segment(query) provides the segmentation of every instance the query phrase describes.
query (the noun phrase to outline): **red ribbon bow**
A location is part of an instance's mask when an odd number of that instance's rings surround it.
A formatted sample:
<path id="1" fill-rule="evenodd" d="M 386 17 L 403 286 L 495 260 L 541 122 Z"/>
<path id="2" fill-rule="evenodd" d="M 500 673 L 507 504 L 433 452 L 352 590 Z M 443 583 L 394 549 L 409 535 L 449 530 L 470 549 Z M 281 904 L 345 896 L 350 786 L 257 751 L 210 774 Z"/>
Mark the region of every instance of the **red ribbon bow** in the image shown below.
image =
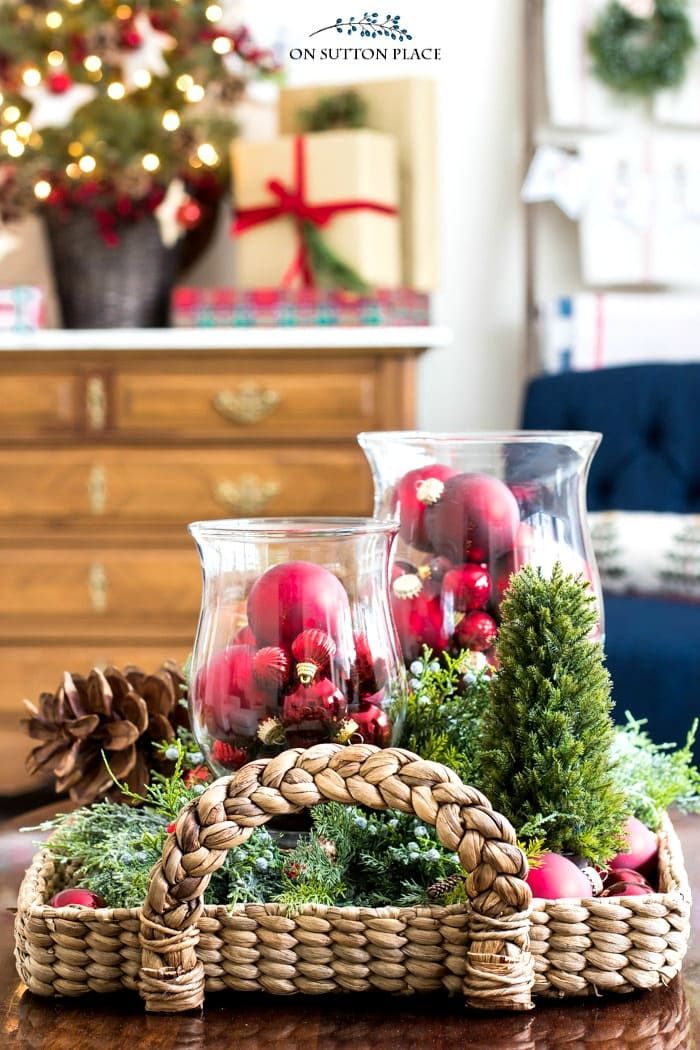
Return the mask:
<path id="1" fill-rule="evenodd" d="M 337 214 L 350 211 L 369 210 L 390 215 L 397 215 L 396 207 L 364 199 L 332 201 L 320 204 L 311 204 L 306 197 L 306 169 L 305 140 L 302 135 L 294 138 L 294 185 L 290 188 L 277 179 L 270 179 L 266 184 L 266 188 L 278 201 L 274 204 L 238 210 L 233 226 L 233 233 L 237 236 L 258 225 L 285 215 L 291 216 L 297 225 L 298 245 L 296 253 L 282 280 L 282 286 L 290 285 L 296 276 L 301 275 L 303 287 L 313 287 L 314 280 L 302 227 L 306 221 L 323 228 Z"/>

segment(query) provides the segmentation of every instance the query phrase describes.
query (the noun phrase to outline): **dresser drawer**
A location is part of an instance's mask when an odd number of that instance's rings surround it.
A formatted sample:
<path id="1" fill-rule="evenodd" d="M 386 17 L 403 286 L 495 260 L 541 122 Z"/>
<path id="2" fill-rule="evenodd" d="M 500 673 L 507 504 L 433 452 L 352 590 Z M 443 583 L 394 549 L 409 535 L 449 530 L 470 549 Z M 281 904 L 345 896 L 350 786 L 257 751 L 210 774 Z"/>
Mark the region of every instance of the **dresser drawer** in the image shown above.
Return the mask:
<path id="1" fill-rule="evenodd" d="M 198 558 L 194 548 L 152 549 L 102 549 L 97 544 L 90 551 L 68 548 L 0 549 L 0 636 L 7 641 L 15 639 L 74 639 L 93 638 L 137 640 L 193 637 L 200 603 L 201 581 Z"/>
<path id="2" fill-rule="evenodd" d="M 0 450 L 0 521 L 40 521 L 65 524 L 158 524 L 181 527 L 193 519 L 258 515 L 351 515 L 371 512 L 371 478 L 365 459 L 357 446 L 323 449 L 290 446 L 286 448 L 190 449 L 103 449 Z"/>
<path id="3" fill-rule="evenodd" d="M 0 374 L 0 440 L 4 441 L 25 438 L 29 439 L 62 434 L 69 435 L 78 431 L 82 418 L 83 393 L 85 389 L 85 380 L 70 370 L 21 374 Z"/>
<path id="4" fill-rule="evenodd" d="M 183 371 L 172 370 L 157 372 L 119 370 L 113 378 L 113 426 L 124 435 L 140 434 L 177 439 L 238 438 L 253 440 L 261 437 L 302 436 L 353 437 L 359 431 L 377 425 L 377 385 L 371 359 L 348 360 L 344 363 L 321 361 L 296 361 L 293 367 L 278 360 L 246 367 L 232 363 L 224 368 Z"/>
<path id="5" fill-rule="evenodd" d="M 25 716 L 24 699 L 36 702 L 41 692 L 53 691 L 58 688 L 66 671 L 86 676 L 93 667 L 104 668 L 111 665 L 121 668 L 129 664 L 136 665 L 148 672 L 156 671 L 166 659 L 172 659 L 183 665 L 191 646 L 189 638 L 186 643 L 165 643 L 153 646 L 126 643 L 108 644 L 93 643 L 82 645 L 29 645 L 0 647 L 3 672 L 0 688 L 0 717 L 15 720 Z"/>

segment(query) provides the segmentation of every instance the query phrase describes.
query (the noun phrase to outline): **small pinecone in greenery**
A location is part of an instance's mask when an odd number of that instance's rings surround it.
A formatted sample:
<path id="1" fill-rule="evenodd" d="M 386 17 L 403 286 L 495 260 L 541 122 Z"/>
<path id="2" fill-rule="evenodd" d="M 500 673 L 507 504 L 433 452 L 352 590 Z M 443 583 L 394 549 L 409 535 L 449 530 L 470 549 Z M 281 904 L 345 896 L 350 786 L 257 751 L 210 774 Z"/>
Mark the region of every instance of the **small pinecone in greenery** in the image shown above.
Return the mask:
<path id="1" fill-rule="evenodd" d="M 143 795 L 153 768 L 168 774 L 173 766 L 153 747 L 155 743 L 175 740 L 177 726 L 188 726 L 187 710 L 183 705 L 185 679 L 176 664 L 169 662 L 152 675 L 132 666 L 120 671 L 115 668 L 93 669 L 87 677 L 66 673 L 60 686 L 54 693 L 42 693 L 37 704 L 24 700 L 31 717 L 22 722 L 31 737 L 42 742 L 28 755 L 27 766 L 30 773 L 52 772 L 56 779 L 56 792 L 68 791 L 72 799 L 82 805 L 108 796 L 124 802 L 123 795 L 113 782 L 103 758 L 104 753 L 114 776 L 136 794 Z"/>
<path id="2" fill-rule="evenodd" d="M 450 894 L 464 878 L 464 876 L 456 873 L 439 880 L 434 883 L 427 888 L 427 895 L 432 900 L 438 901 Z"/>
<path id="3" fill-rule="evenodd" d="M 595 864 L 604 864 L 619 850 L 621 831 L 626 814 L 624 797 L 615 785 L 611 749 L 614 731 L 611 715 L 610 683 L 601 645 L 588 637 L 596 621 L 595 601 L 585 582 L 566 575 L 558 563 L 549 579 L 529 565 L 514 576 L 501 607 L 502 620 L 497 646 L 500 669 L 491 681 L 491 701 L 484 715 L 483 788 L 494 807 L 509 818 L 517 830 L 537 827 L 550 851 L 579 854 Z"/>

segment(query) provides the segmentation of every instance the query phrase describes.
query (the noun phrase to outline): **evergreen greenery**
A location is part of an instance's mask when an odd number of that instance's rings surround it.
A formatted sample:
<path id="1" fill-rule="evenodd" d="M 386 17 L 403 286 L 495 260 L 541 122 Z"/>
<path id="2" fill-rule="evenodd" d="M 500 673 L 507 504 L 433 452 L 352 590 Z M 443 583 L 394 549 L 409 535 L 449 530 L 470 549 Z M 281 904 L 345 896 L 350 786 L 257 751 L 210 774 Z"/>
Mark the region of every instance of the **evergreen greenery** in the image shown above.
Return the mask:
<path id="1" fill-rule="evenodd" d="M 630 95 L 649 96 L 661 89 L 678 86 L 685 78 L 687 59 L 696 44 L 688 14 L 686 0 L 656 0 L 653 13 L 647 18 L 637 16 L 624 4 L 614 0 L 601 13 L 588 37 L 588 46 L 593 62 L 593 73 L 606 85 L 616 91 Z"/>
<path id="2" fill-rule="evenodd" d="M 510 819 L 516 829 L 528 828 L 544 834 L 549 850 L 582 855 L 596 864 L 605 864 L 621 847 L 621 830 L 627 811 L 623 792 L 617 784 L 611 750 L 615 732 L 611 717 L 610 680 L 603 663 L 602 647 L 588 637 L 596 619 L 595 603 L 586 583 L 565 574 L 559 563 L 548 580 L 540 570 L 528 565 L 513 577 L 501 607 L 502 619 L 497 646 L 500 669 L 490 682 L 490 700 L 483 718 L 482 788 L 496 808 Z"/>
<path id="3" fill-rule="evenodd" d="M 302 130 L 306 132 L 317 132 L 335 129 L 360 128 L 367 126 L 367 105 L 363 98 L 356 91 L 346 90 L 322 96 L 313 106 L 301 111 L 298 118 Z"/>

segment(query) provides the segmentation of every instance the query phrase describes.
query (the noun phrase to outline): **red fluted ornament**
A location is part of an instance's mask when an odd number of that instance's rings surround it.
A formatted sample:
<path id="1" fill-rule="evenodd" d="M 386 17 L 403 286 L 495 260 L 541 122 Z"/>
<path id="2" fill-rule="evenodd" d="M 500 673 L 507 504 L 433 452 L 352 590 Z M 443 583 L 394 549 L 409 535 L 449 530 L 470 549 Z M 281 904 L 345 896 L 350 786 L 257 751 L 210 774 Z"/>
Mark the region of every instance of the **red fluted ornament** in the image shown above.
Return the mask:
<path id="1" fill-rule="evenodd" d="M 326 632 L 315 628 L 309 628 L 295 638 L 291 648 L 296 665 L 297 677 L 302 684 L 309 685 L 320 674 L 326 671 L 337 650 L 336 644 Z"/>
<path id="2" fill-rule="evenodd" d="M 318 628 L 332 637 L 339 646 L 350 632 L 351 616 L 348 596 L 340 580 L 323 566 L 298 560 L 273 566 L 257 579 L 250 591 L 247 603 L 249 625 L 260 646 L 279 646 L 288 650 L 298 635 L 307 628 Z"/>
<path id="3" fill-rule="evenodd" d="M 237 770 L 249 760 L 249 754 L 246 748 L 236 747 L 225 741 L 221 740 L 215 740 L 211 750 L 211 756 L 214 762 L 231 770 Z"/>
<path id="4" fill-rule="evenodd" d="M 255 682 L 262 689 L 272 694 L 278 694 L 283 691 L 288 682 L 290 671 L 290 661 L 286 652 L 279 647 L 272 646 L 262 648 L 255 653 L 252 664 L 252 671 Z"/>
<path id="5" fill-rule="evenodd" d="M 63 889 L 56 894 L 49 903 L 51 907 L 59 908 L 71 906 L 95 909 L 102 908 L 107 906 L 105 901 L 100 895 L 89 889 L 78 887 Z"/>
<path id="6" fill-rule="evenodd" d="M 427 507 L 436 503 L 443 493 L 445 481 L 456 473 L 453 469 L 439 463 L 409 471 L 398 483 L 395 494 L 395 506 L 398 507 L 400 523 L 399 534 L 407 544 L 418 550 L 428 550 L 432 549 L 424 528 L 424 516 Z"/>
<path id="7" fill-rule="evenodd" d="M 488 562 L 492 556 L 512 547 L 520 519 L 518 505 L 510 489 L 495 476 L 465 472 L 450 478 L 445 483 L 444 491 L 438 501 L 426 508 L 424 518 L 425 530 L 432 549 L 456 563 L 471 562 Z"/>
<path id="8" fill-rule="evenodd" d="M 460 647 L 476 651 L 484 652 L 492 646 L 497 636 L 498 630 L 495 620 L 485 612 L 475 610 L 466 613 L 457 626 L 455 633 L 455 640 Z"/>

